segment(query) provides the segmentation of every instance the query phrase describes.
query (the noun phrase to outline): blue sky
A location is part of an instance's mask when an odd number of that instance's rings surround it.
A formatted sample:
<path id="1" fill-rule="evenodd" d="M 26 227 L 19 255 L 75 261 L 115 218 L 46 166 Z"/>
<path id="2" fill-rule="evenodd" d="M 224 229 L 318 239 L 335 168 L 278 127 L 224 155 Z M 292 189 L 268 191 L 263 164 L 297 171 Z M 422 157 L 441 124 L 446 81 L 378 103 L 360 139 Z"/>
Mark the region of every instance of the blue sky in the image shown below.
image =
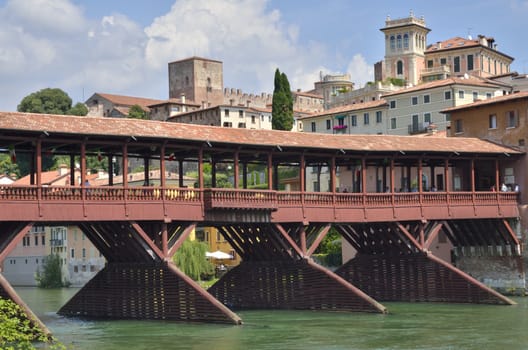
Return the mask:
<path id="1" fill-rule="evenodd" d="M 447 0 L 441 2 L 372 0 L 367 2 L 343 0 L 199 0 L 0 0 L 0 110 L 13 111 L 24 96 L 48 86 L 64 89 L 75 102 L 83 101 L 96 92 L 102 92 L 162 99 L 168 99 L 167 63 L 194 55 L 224 61 L 224 87 L 241 89 L 249 93 L 272 92 L 273 72 L 277 67 L 288 75 L 292 88 L 310 90 L 320 74 L 350 73 L 357 88 L 373 78 L 373 64 L 384 58 L 384 35 L 380 31 L 388 14 L 393 18 L 407 17 L 412 9 L 415 16 L 423 16 L 429 29 L 428 44 L 454 37 L 483 34 L 494 37 L 500 51 L 516 58 L 511 69 L 526 74 L 528 67 L 528 52 L 524 48 L 522 34 L 526 32 L 526 19 L 528 15 L 528 0 L 482 0 L 478 3 Z"/>

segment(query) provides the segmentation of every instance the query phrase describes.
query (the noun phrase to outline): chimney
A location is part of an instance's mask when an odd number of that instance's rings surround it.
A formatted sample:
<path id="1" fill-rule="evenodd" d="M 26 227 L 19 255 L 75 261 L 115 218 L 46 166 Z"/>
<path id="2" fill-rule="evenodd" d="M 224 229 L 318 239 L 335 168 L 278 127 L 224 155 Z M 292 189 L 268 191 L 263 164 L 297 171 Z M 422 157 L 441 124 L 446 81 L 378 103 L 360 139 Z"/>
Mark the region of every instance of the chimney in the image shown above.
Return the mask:
<path id="1" fill-rule="evenodd" d="M 61 176 L 66 175 L 69 171 L 68 166 L 65 164 L 60 164 L 59 167 L 58 172 L 60 177 Z"/>
<path id="2" fill-rule="evenodd" d="M 183 92 L 181 95 L 181 103 L 184 104 L 185 104 L 186 100 L 185 94 Z"/>

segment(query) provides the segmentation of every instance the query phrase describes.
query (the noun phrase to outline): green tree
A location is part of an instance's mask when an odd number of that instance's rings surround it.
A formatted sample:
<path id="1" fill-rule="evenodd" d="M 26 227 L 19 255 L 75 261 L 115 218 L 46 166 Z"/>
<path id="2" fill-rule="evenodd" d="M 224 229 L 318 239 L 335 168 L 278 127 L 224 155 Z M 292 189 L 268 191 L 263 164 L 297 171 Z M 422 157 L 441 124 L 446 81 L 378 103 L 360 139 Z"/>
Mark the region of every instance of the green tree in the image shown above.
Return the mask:
<path id="1" fill-rule="evenodd" d="M 129 118 L 140 119 L 148 119 L 148 116 L 146 111 L 140 106 L 136 104 L 130 107 L 128 115 Z"/>
<path id="2" fill-rule="evenodd" d="M 186 275 L 199 282 L 203 276 L 212 275 L 214 272 L 214 267 L 206 258 L 206 253 L 208 247 L 206 243 L 194 240 L 192 241 L 188 239 L 183 243 L 174 256 L 173 261 Z"/>
<path id="3" fill-rule="evenodd" d="M 284 130 L 289 131 L 292 129 L 294 120 L 293 117 L 293 97 L 288 79 L 285 73 L 280 73 L 278 67 L 275 72 L 274 83 L 274 90 L 272 104 L 272 128 L 275 130 Z"/>
<path id="4" fill-rule="evenodd" d="M 17 177 L 20 176 L 19 168 L 17 164 L 12 162 L 10 156 L 7 154 L 0 154 L 0 174 L 10 175 L 13 174 L 17 175 Z"/>
<path id="5" fill-rule="evenodd" d="M 85 104 L 78 102 L 72 108 L 68 110 L 66 114 L 70 115 L 81 116 L 86 116 L 88 112 L 88 109 Z"/>
<path id="6" fill-rule="evenodd" d="M 65 349 L 64 345 L 58 343 L 51 339 L 38 328 L 31 324 L 30 320 L 20 307 L 9 299 L 0 298 L 0 349 L 13 350 L 21 350 L 36 349 L 32 342 L 40 342 L 48 344 L 50 349 Z"/>
<path id="7" fill-rule="evenodd" d="M 340 234 L 332 227 L 326 236 L 325 236 L 316 250 L 314 256 L 319 262 L 321 264 L 325 266 L 340 266 L 342 263 L 342 239 Z"/>
<path id="8" fill-rule="evenodd" d="M 66 285 L 62 279 L 61 262 L 60 258 L 58 254 L 50 254 L 46 259 L 44 263 L 41 272 L 40 268 L 37 270 L 36 279 L 38 287 L 43 288 L 60 288 Z"/>
<path id="9" fill-rule="evenodd" d="M 72 100 L 63 90 L 56 88 L 46 88 L 33 93 L 23 98 L 17 108 L 18 112 L 42 113 L 65 115 L 72 107 Z"/>

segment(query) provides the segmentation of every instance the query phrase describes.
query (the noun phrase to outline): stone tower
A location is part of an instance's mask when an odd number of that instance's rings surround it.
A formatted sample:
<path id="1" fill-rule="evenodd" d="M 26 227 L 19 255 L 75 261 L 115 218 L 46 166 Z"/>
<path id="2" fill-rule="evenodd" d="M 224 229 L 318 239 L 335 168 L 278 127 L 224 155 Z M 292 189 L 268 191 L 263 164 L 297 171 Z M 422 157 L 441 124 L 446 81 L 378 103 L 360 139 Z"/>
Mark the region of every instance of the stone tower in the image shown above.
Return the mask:
<path id="1" fill-rule="evenodd" d="M 425 67 L 424 53 L 426 49 L 427 39 L 427 35 L 430 30 L 426 27 L 424 18 L 415 18 L 411 10 L 411 12 L 408 18 L 391 20 L 388 16 L 385 22 L 385 27 L 380 29 L 385 35 L 385 57 L 382 69 L 382 74 L 383 80 L 387 78 L 397 78 L 404 79 L 407 84 L 419 84 L 421 72 Z"/>
<path id="2" fill-rule="evenodd" d="M 181 98 L 183 94 L 186 99 L 205 107 L 223 104 L 223 63 L 220 61 L 196 57 L 190 57 L 190 58 L 168 63 L 169 77 L 169 98 Z"/>

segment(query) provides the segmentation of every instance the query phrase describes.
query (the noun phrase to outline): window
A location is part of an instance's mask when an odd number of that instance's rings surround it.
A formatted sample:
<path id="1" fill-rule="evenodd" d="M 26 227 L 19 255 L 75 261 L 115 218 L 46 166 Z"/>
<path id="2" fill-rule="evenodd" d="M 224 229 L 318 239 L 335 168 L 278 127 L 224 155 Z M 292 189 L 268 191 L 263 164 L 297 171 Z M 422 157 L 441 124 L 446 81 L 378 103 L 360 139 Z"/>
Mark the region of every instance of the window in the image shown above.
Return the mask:
<path id="1" fill-rule="evenodd" d="M 369 123 L 369 113 L 364 113 L 364 125 L 368 125 Z"/>
<path id="2" fill-rule="evenodd" d="M 427 68 L 433 68 L 433 60 L 428 60 L 427 63 Z"/>
<path id="3" fill-rule="evenodd" d="M 507 113 L 506 111 L 507 121 L 507 128 L 513 128 L 517 126 L 517 119 L 516 112 L 514 111 L 508 111 Z"/>
<path id="4" fill-rule="evenodd" d="M 446 91 L 445 90 L 444 95 L 445 100 L 451 100 L 451 91 Z"/>
<path id="5" fill-rule="evenodd" d="M 464 99 L 465 95 L 465 94 L 464 90 L 459 90 L 458 93 L 460 99 Z"/>
<path id="6" fill-rule="evenodd" d="M 461 57 L 458 56 L 454 57 L 453 66 L 454 68 L 454 72 L 460 72 L 460 58 Z"/>
<path id="7" fill-rule="evenodd" d="M 474 69 L 473 55 L 472 54 L 468 54 L 467 57 L 467 70 L 470 71 Z"/>
<path id="8" fill-rule="evenodd" d="M 35 245 L 36 246 L 38 246 L 38 242 L 39 242 L 38 238 L 40 237 L 36 236 L 34 237 Z"/>
<path id="9" fill-rule="evenodd" d="M 244 122 L 239 122 L 238 124 L 238 128 L 246 128 L 246 123 Z"/>
<path id="10" fill-rule="evenodd" d="M 412 105 L 417 105 L 418 103 L 418 98 L 419 97 L 415 96 L 411 98 L 411 101 Z"/>
<path id="11" fill-rule="evenodd" d="M 426 104 L 426 103 L 430 103 L 430 95 L 424 95 L 423 98 L 423 103 Z"/>
<path id="12" fill-rule="evenodd" d="M 427 123 L 428 126 L 431 122 L 431 113 L 424 113 L 424 123 Z"/>
<path id="13" fill-rule="evenodd" d="M 316 124 L 315 122 L 311 122 L 311 130 L 312 132 L 316 132 Z"/>
<path id="14" fill-rule="evenodd" d="M 472 94 L 473 98 L 474 101 L 478 100 L 479 96 L 478 92 L 474 91 Z"/>
<path id="15" fill-rule="evenodd" d="M 441 66 L 442 65 L 446 65 L 447 63 L 447 62 L 446 58 L 441 58 L 440 61 Z"/>
<path id="16" fill-rule="evenodd" d="M 71 252 L 71 258 L 75 258 L 75 251 L 72 247 Z"/>
<path id="17" fill-rule="evenodd" d="M 403 63 L 402 61 L 398 61 L 397 64 L 397 75 L 403 75 Z"/>
<path id="18" fill-rule="evenodd" d="M 327 130 L 331 129 L 331 120 L 326 120 L 326 128 Z"/>
<path id="19" fill-rule="evenodd" d="M 82 248 L 82 257 L 85 258 L 86 256 L 86 249 L 84 248 Z"/>
<path id="20" fill-rule="evenodd" d="M 243 110 L 239 110 L 239 118 L 243 118 L 244 117 L 244 113 Z"/>
<path id="21" fill-rule="evenodd" d="M 403 39 L 403 43 L 404 49 L 409 49 L 409 38 L 408 34 L 404 34 Z"/>
<path id="22" fill-rule="evenodd" d="M 486 99 L 488 99 L 492 98 L 492 94 L 490 93 L 486 93 Z"/>
<path id="23" fill-rule="evenodd" d="M 395 49 L 395 38 L 396 37 L 392 36 L 390 38 L 390 48 L 393 52 Z"/>
<path id="24" fill-rule="evenodd" d="M 401 35 L 397 35 L 397 47 L 398 49 L 402 49 L 402 37 Z"/>
<path id="25" fill-rule="evenodd" d="M 463 131 L 463 121 L 461 119 L 457 119 L 455 122 L 455 132 L 458 133 L 462 133 Z"/>
<path id="26" fill-rule="evenodd" d="M 391 129 L 396 129 L 397 125 L 396 120 L 397 119 L 393 117 L 392 119 L 391 117 Z"/>
<path id="27" fill-rule="evenodd" d="M 45 235 L 41 236 L 41 245 L 44 246 L 45 244 L 45 236 L 43 236 Z"/>
<path id="28" fill-rule="evenodd" d="M 376 111 L 376 123 L 382 123 L 382 111 Z"/>
<path id="29" fill-rule="evenodd" d="M 253 114 L 251 117 L 251 123 L 254 124 L 256 123 L 256 118 Z"/>
<path id="30" fill-rule="evenodd" d="M 397 101 L 393 100 L 391 101 L 390 102 L 390 109 L 395 109 L 396 107 L 396 102 Z"/>
<path id="31" fill-rule="evenodd" d="M 225 109 L 224 113 L 225 115 L 225 117 L 229 117 L 229 109 Z"/>
<path id="32" fill-rule="evenodd" d="M 489 129 L 496 129 L 497 127 L 497 118 L 495 114 L 491 114 L 493 115 L 489 115 Z"/>
<path id="33" fill-rule="evenodd" d="M 355 126 L 353 127 L 357 126 L 357 115 L 352 115 L 351 118 L 351 126 Z"/>
<path id="34" fill-rule="evenodd" d="M 224 122 L 223 125 L 223 127 L 232 127 L 232 122 Z"/>

